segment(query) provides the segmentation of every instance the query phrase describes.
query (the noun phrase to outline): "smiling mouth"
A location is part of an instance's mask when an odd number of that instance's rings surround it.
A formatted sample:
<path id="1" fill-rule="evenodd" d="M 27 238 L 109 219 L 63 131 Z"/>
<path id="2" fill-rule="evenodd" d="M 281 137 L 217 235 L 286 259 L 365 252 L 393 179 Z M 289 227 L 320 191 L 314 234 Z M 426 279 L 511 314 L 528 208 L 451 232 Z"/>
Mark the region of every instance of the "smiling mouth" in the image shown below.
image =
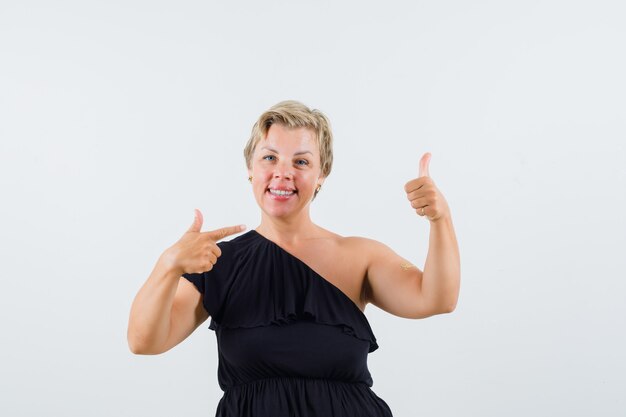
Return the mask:
<path id="1" fill-rule="evenodd" d="M 277 196 L 281 196 L 285 197 L 286 196 L 290 196 L 298 192 L 294 190 L 278 190 L 270 188 L 268 190 L 270 194 Z"/>

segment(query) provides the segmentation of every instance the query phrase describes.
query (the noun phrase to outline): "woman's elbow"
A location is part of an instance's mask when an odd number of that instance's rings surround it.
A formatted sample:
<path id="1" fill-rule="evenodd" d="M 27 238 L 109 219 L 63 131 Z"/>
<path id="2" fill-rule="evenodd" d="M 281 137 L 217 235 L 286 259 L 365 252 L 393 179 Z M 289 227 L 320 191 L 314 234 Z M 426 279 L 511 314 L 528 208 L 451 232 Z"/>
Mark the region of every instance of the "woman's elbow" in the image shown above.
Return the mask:
<path id="1" fill-rule="evenodd" d="M 164 352 L 161 350 L 155 349 L 154 344 L 147 343 L 145 339 L 135 334 L 129 330 L 127 336 L 127 340 L 128 346 L 130 350 L 133 354 L 142 355 L 154 355 L 159 354 Z"/>
<path id="2" fill-rule="evenodd" d="M 446 314 L 451 313 L 456 310 L 457 302 L 459 300 L 455 299 L 451 302 L 447 302 L 449 303 L 444 304 L 443 313 Z"/>
<path id="3" fill-rule="evenodd" d="M 163 353 L 164 352 L 148 348 L 144 346 L 133 344 L 129 342 L 129 348 L 132 353 L 138 355 L 155 355 Z"/>

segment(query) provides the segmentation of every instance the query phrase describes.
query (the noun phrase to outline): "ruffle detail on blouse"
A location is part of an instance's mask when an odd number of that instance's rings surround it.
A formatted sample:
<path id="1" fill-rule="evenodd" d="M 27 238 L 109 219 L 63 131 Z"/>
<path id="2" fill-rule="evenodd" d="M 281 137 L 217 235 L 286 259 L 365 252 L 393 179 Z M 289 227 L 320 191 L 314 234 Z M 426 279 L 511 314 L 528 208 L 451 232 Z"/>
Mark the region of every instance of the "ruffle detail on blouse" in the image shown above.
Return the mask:
<path id="1" fill-rule="evenodd" d="M 209 328 L 215 331 L 222 328 L 232 329 L 239 328 L 251 328 L 272 325 L 287 325 L 302 320 L 313 321 L 319 324 L 340 326 L 345 334 L 369 342 L 369 353 L 373 352 L 379 347 L 373 334 L 368 330 L 369 325 L 358 324 L 358 319 L 334 318 L 330 315 L 318 309 L 317 311 L 293 311 L 275 315 L 249 323 L 238 323 L 227 321 L 223 321 L 219 323 L 213 318 L 211 318 Z M 352 322 L 350 325 L 346 322 Z"/>
<path id="2" fill-rule="evenodd" d="M 307 320 L 326 325 L 340 326 L 345 334 L 369 342 L 369 352 L 373 352 L 379 347 L 366 316 L 353 301 L 336 286 L 318 274 L 303 262 L 271 241 L 253 230 L 230 242 L 239 241 L 235 266 L 233 271 L 234 279 L 229 288 L 225 303 L 211 319 L 209 328 L 215 331 L 224 328 L 249 328 L 272 325 L 287 325 L 300 320 Z"/>

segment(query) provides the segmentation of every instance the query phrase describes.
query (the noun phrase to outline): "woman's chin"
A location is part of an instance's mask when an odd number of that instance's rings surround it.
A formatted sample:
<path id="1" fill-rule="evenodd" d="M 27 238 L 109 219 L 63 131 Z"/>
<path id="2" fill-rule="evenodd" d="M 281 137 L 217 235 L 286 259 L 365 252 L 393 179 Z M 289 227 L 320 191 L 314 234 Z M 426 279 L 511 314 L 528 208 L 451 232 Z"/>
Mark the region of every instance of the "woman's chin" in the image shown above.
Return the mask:
<path id="1" fill-rule="evenodd" d="M 263 211 L 268 215 L 272 217 L 282 217 L 280 218 L 288 217 L 296 213 L 299 208 L 294 201 L 274 201 L 265 199 L 263 202 Z"/>
<path id="2" fill-rule="evenodd" d="M 294 213 L 298 209 L 294 206 L 278 206 L 274 204 L 264 204 L 264 211 L 269 215 L 273 217 L 286 217 Z"/>

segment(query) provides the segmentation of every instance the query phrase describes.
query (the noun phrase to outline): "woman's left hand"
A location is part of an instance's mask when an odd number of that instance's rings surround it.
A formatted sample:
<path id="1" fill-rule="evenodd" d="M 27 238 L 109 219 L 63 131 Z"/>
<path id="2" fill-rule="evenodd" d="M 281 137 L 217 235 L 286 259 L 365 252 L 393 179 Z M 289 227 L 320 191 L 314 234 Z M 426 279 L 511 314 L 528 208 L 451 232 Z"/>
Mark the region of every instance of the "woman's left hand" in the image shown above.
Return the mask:
<path id="1" fill-rule="evenodd" d="M 438 221 L 439 219 L 450 216 L 450 211 L 446 200 L 443 195 L 435 185 L 432 179 L 429 175 L 428 169 L 431 156 L 431 153 L 425 153 L 420 160 L 419 173 L 419 177 L 408 181 L 404 187 L 411 205 L 416 211 L 418 215 L 425 216 L 432 222 Z"/>

